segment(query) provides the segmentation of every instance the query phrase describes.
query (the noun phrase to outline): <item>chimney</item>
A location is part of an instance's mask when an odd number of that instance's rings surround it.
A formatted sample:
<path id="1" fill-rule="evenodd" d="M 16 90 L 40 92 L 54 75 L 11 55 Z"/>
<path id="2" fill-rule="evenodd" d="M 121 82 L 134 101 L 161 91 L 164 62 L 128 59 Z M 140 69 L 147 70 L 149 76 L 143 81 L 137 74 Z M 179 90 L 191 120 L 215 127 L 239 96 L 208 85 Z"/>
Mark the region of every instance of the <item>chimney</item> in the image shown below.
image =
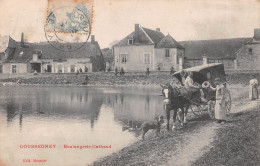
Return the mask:
<path id="1" fill-rule="evenodd" d="M 258 28 L 259 29 L 254 29 L 254 38 L 256 39 L 260 39 L 260 29 Z"/>
<path id="2" fill-rule="evenodd" d="M 91 44 L 95 44 L 95 35 L 91 35 Z"/>
<path id="3" fill-rule="evenodd" d="M 24 33 L 22 31 L 21 38 L 21 45 L 23 48 L 24 44 Z"/>
<path id="4" fill-rule="evenodd" d="M 135 30 L 134 37 L 133 40 L 134 38 L 134 43 L 139 43 L 139 24 L 135 24 Z"/>
<path id="5" fill-rule="evenodd" d="M 160 32 L 160 28 L 156 28 L 156 31 Z"/>

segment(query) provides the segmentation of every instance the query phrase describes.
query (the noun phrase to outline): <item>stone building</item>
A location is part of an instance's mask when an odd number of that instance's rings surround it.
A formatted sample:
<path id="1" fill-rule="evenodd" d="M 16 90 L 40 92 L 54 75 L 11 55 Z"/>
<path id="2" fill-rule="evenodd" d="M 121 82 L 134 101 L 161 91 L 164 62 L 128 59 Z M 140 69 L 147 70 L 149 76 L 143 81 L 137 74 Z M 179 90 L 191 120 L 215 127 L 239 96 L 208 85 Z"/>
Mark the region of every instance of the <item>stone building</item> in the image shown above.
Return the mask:
<path id="1" fill-rule="evenodd" d="M 234 69 L 234 61 L 236 58 L 236 52 L 241 46 L 247 42 L 250 38 L 234 38 L 230 39 L 222 39 L 210 40 L 188 41 L 184 41 L 179 43 L 185 48 L 185 68 L 196 66 L 209 63 L 223 63 L 225 67 L 225 69 Z"/>
<path id="2" fill-rule="evenodd" d="M 183 65 L 184 52 L 184 48 L 168 34 L 166 37 L 161 31 L 160 33 L 160 28 L 153 30 L 143 27 L 136 23 L 134 31 L 113 46 L 113 51 L 114 57 L 115 67 L 119 68 L 123 67 L 127 71 L 145 71 L 148 67 L 151 71 L 155 71 L 159 69 L 165 71 L 169 71 L 172 66 L 176 70 L 181 69 Z"/>
<path id="3" fill-rule="evenodd" d="M 9 40 L 8 46 L 5 52 L 5 58 L 1 67 L 3 73 L 31 73 L 36 71 L 38 73 L 74 73 L 78 71 L 87 72 L 91 72 L 100 71 L 104 70 L 104 60 L 98 43 L 92 34 L 91 38 L 91 42 L 86 43 L 79 49 L 72 52 L 67 52 L 61 51 L 53 47 L 50 43 L 46 42 L 36 43 L 28 43 L 24 42 L 22 33 L 21 42 L 17 42 L 10 37 Z M 72 46 L 83 43 L 71 43 Z"/>
<path id="4" fill-rule="evenodd" d="M 241 47 L 236 53 L 236 58 L 234 62 L 235 66 L 233 67 L 238 70 L 256 70 L 260 71 L 260 32 L 260 28 L 256 29 L 254 29 L 254 36 L 251 38 L 243 45 Z"/>

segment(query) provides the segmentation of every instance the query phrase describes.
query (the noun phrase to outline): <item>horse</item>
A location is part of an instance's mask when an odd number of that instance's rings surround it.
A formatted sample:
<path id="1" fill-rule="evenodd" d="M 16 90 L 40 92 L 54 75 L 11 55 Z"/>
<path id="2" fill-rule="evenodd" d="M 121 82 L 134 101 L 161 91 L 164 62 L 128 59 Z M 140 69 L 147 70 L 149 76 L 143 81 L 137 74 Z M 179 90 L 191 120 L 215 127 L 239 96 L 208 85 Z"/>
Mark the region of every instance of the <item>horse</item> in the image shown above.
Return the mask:
<path id="1" fill-rule="evenodd" d="M 170 113 L 172 109 L 174 111 L 173 118 L 173 124 L 172 131 L 175 127 L 175 124 L 177 115 L 178 113 L 178 119 L 181 123 L 182 127 L 186 122 L 186 116 L 188 111 L 189 105 L 190 107 L 190 102 L 187 98 L 182 95 L 181 90 L 176 87 L 177 86 L 165 85 L 161 84 L 162 89 L 162 93 L 164 105 L 163 106 L 166 112 L 167 122 L 167 131 L 169 131 L 169 127 Z M 178 112 L 179 108 L 181 111 Z"/>

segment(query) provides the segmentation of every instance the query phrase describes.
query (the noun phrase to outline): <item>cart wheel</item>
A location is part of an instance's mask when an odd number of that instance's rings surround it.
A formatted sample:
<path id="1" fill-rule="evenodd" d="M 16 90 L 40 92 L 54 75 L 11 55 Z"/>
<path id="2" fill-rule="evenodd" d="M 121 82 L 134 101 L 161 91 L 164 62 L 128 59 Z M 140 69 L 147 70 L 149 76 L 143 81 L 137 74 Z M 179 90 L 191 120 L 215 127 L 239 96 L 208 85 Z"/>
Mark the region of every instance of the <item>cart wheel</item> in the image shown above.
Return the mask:
<path id="1" fill-rule="evenodd" d="M 226 107 L 226 113 L 228 116 L 231 110 L 231 104 L 232 102 L 230 92 L 227 88 L 226 91 L 228 93 L 225 93 L 225 97 Z"/>
<path id="2" fill-rule="evenodd" d="M 215 101 L 211 101 L 211 99 L 208 103 L 208 113 L 210 117 L 212 120 L 215 119 Z"/>
<path id="3" fill-rule="evenodd" d="M 199 116 L 202 114 L 202 110 L 201 106 L 197 105 L 190 105 L 190 109 L 194 115 Z"/>

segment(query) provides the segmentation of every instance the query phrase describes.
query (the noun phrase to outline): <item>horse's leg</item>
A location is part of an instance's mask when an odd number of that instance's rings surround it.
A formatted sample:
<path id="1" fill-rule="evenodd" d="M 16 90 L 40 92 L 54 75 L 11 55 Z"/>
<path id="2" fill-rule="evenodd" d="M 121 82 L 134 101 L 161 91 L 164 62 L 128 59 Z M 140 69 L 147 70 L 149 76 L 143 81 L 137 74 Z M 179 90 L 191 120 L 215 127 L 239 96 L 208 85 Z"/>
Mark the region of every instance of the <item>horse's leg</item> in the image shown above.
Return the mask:
<path id="1" fill-rule="evenodd" d="M 176 129 L 175 128 L 176 117 L 178 109 L 174 109 L 173 120 L 173 125 L 172 130 Z"/>
<path id="2" fill-rule="evenodd" d="M 184 112 L 184 121 L 183 121 L 185 125 L 187 122 L 186 118 L 188 111 L 189 107 L 189 103 L 188 105 L 186 105 Z"/>
<path id="3" fill-rule="evenodd" d="M 181 117 L 178 113 L 179 119 L 181 120 L 181 124 L 183 127 L 184 123 L 184 107 L 179 108 L 181 109 Z"/>
<path id="4" fill-rule="evenodd" d="M 144 138 L 145 134 L 149 131 L 147 129 L 143 129 L 143 132 L 142 137 L 144 141 Z"/>
<path id="5" fill-rule="evenodd" d="M 170 110 L 166 110 L 167 118 L 167 131 L 169 131 L 169 127 L 170 115 Z"/>

